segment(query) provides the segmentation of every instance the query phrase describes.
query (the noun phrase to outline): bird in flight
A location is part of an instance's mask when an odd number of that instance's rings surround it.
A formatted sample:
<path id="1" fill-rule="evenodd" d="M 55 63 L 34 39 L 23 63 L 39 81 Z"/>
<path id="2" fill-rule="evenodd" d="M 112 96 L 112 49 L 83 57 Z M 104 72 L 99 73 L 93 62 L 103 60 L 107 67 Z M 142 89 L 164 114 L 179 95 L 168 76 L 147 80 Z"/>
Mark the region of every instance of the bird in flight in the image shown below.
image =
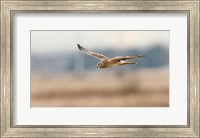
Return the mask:
<path id="1" fill-rule="evenodd" d="M 132 60 L 139 58 L 145 57 L 145 55 L 141 55 L 129 56 L 120 56 L 112 58 L 106 56 L 102 54 L 96 53 L 87 49 L 83 47 L 78 44 L 77 43 L 78 48 L 86 54 L 96 58 L 100 60 L 100 62 L 95 66 L 98 68 L 108 68 L 117 66 L 121 66 L 129 64 L 137 64 L 137 62 L 133 62 L 125 61 L 129 59 L 134 59 Z"/>

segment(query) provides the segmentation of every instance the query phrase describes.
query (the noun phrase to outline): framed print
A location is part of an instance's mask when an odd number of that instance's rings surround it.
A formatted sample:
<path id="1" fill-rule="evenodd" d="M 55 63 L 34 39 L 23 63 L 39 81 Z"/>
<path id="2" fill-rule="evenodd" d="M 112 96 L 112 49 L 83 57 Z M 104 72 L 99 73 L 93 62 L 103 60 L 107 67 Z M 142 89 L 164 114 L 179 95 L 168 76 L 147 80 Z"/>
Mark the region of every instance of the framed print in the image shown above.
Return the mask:
<path id="1" fill-rule="evenodd" d="M 160 0 L 142 1 L 63 1 L 8 1 L 1 1 L 1 137 L 199 137 L 199 18 L 199 0 L 169 1 Z"/>
<path id="2" fill-rule="evenodd" d="M 32 30 L 31 33 L 31 107 L 50 107 L 54 106 L 59 107 L 139 107 L 169 107 L 169 92 L 168 88 L 169 78 L 168 74 L 169 44 L 169 31 L 164 30 L 158 31 L 130 31 L 121 31 L 108 31 L 102 30 L 94 31 L 74 31 L 36 30 Z M 97 50 L 100 49 L 102 53 L 106 53 L 114 58 L 111 58 L 102 54 L 96 53 L 81 46 L 83 44 L 90 45 L 91 49 Z M 130 51 L 141 53 L 130 56 Z M 128 56 L 114 56 L 118 54 L 119 55 L 127 54 Z M 82 44 L 75 44 L 76 41 Z M 86 54 L 84 55 L 80 52 L 82 51 Z M 140 40 L 144 37 L 146 40 Z M 130 60 L 134 60 L 134 62 L 127 61 Z M 134 36 L 136 40 L 132 40 Z M 68 39 L 61 40 L 66 37 Z M 63 52 L 65 48 L 67 52 Z M 163 57 L 156 58 L 161 55 Z M 73 45 L 71 47 L 66 45 Z M 122 47 L 119 45 L 125 45 Z M 63 42 L 63 44 L 58 43 Z M 144 53 L 149 53 L 148 55 Z M 152 84 L 147 84 L 152 82 Z"/>

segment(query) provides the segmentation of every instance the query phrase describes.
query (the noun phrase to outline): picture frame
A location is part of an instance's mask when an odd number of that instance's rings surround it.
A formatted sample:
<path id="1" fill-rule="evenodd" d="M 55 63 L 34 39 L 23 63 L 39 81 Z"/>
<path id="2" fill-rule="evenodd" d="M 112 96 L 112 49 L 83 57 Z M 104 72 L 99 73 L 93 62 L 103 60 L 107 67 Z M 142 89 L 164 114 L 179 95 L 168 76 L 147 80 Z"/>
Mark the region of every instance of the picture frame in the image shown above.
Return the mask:
<path id="1" fill-rule="evenodd" d="M 199 137 L 199 59 L 199 18 L 199 8 L 200 0 L 185 0 L 181 1 L 177 0 L 166 1 L 162 0 L 156 1 L 157 0 L 143 1 L 134 0 L 132 1 L 113 1 L 115 0 L 108 1 L 76 1 L 72 0 L 68 1 L 36 1 L 32 0 L 28 1 L 6 1 L 1 0 L 1 121 L 1 137 Z M 129 12 L 144 13 L 186 13 L 187 15 L 188 28 L 187 37 L 188 42 L 187 46 L 188 50 L 187 57 L 188 61 L 187 66 L 188 66 L 187 79 L 187 103 L 188 107 L 187 112 L 188 117 L 187 121 L 187 125 L 110 125 L 13 125 L 13 113 L 15 110 L 13 104 L 13 99 L 15 95 L 13 92 L 13 72 L 15 69 L 13 67 L 13 16 L 17 13 L 56 13 L 68 12 L 79 13 L 88 13 L 92 12 L 105 13 L 105 12 L 110 13 L 114 12 L 117 13 Z"/>

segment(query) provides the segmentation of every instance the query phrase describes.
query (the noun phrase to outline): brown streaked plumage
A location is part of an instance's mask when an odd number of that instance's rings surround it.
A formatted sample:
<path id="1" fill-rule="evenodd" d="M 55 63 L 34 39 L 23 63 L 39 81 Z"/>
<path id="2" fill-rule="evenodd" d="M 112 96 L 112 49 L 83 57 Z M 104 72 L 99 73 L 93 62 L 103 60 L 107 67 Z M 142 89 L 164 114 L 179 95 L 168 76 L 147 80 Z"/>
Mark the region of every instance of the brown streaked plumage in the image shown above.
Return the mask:
<path id="1" fill-rule="evenodd" d="M 78 48 L 86 54 L 94 57 L 100 60 L 101 61 L 97 64 L 97 68 L 107 68 L 117 66 L 121 66 L 129 64 L 137 64 L 137 62 L 129 62 L 125 60 L 131 59 L 135 59 L 144 57 L 144 55 L 127 56 L 120 56 L 112 58 L 106 56 L 102 54 L 96 53 L 87 49 L 83 47 L 78 44 L 77 43 Z"/>

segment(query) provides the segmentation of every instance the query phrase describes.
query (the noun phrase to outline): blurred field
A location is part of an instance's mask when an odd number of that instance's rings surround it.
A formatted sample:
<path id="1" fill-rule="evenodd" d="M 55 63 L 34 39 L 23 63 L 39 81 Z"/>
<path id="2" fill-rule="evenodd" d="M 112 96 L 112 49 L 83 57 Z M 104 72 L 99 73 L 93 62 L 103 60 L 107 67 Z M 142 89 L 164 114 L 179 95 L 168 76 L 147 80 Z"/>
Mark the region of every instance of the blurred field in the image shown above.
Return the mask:
<path id="1" fill-rule="evenodd" d="M 131 72 L 130 71 L 126 72 L 98 72 L 86 74 L 79 75 L 71 74 L 60 74 L 50 76 L 46 75 L 33 74 L 31 82 L 31 106 L 34 107 L 165 107 L 169 106 L 169 75 L 167 69 L 154 69 L 150 70 L 143 70 Z"/>

